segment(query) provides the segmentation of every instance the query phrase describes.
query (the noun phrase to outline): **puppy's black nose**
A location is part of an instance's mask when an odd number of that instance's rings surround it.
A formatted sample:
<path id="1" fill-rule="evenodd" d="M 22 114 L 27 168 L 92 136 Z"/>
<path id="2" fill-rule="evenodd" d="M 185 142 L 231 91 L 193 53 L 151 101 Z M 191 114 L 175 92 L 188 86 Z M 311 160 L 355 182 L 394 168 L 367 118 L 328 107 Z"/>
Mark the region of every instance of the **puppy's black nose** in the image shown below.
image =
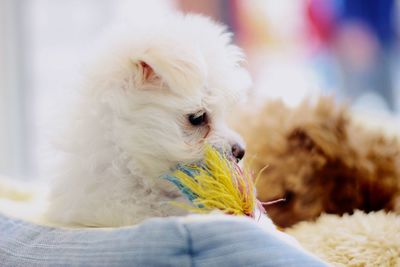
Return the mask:
<path id="1" fill-rule="evenodd" d="M 244 157 L 245 153 L 244 147 L 243 149 L 239 144 L 234 144 L 232 147 L 232 154 L 238 161 L 242 159 Z"/>

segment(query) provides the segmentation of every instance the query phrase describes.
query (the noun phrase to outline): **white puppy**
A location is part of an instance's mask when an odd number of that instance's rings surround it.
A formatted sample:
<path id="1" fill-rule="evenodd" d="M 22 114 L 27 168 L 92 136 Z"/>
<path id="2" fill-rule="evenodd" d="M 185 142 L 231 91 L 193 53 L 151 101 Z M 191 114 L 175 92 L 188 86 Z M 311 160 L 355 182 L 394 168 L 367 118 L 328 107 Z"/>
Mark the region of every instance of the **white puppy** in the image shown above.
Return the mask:
<path id="1" fill-rule="evenodd" d="M 79 105 L 73 108 L 74 116 L 64 138 L 70 141 L 65 146 L 65 156 L 61 170 L 51 191 L 50 206 L 46 216 L 51 223 L 72 226 L 122 226 L 135 224 L 148 217 L 177 215 L 185 212 L 169 203 L 182 198 L 175 187 L 159 177 L 180 162 L 186 162 L 201 159 L 205 142 L 228 149 L 240 160 L 244 152 L 241 138 L 225 125 L 224 116 L 235 107 L 235 102 L 250 85 L 249 75 L 240 65 L 243 55 L 240 49 L 231 43 L 231 36 L 224 27 L 198 15 L 175 15 L 155 22 L 145 22 L 141 25 L 131 25 L 117 31 L 98 56 L 88 76 L 88 80 L 83 88 Z"/>

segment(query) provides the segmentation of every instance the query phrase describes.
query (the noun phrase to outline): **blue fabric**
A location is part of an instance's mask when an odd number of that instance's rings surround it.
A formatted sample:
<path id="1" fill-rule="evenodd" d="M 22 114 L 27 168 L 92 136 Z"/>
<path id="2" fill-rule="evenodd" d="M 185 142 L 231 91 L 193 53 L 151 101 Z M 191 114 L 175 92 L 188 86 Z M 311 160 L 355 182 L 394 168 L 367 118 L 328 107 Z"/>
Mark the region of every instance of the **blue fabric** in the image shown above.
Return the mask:
<path id="1" fill-rule="evenodd" d="M 246 266 L 250 267 L 263 266 L 327 266 L 323 263 L 266 233 L 250 220 L 245 220 L 230 216 L 227 220 L 212 221 L 208 220 L 199 220 L 183 221 L 176 218 L 158 218 L 149 220 L 137 226 L 113 229 L 63 229 L 40 226 L 13 219 L 0 215 L 0 266 L 144 266 L 148 267 L 159 266 L 174 266 L 179 267 L 192 266 L 201 267 Z"/>
<path id="2" fill-rule="evenodd" d="M 354 20 L 358 20 L 367 24 L 382 44 L 386 46 L 390 45 L 395 39 L 395 22 L 394 18 L 395 8 L 395 0 L 339 0 L 340 4 L 339 5 L 339 17 L 341 21 Z"/>

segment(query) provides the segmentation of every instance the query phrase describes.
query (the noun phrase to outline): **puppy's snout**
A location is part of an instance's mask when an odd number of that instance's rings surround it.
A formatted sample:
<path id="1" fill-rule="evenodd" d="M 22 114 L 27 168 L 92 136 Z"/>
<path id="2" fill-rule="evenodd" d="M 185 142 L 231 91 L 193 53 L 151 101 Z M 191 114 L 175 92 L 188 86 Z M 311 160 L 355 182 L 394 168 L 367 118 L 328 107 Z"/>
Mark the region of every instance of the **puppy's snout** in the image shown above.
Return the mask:
<path id="1" fill-rule="evenodd" d="M 232 154 L 238 161 L 242 159 L 243 158 L 245 154 L 245 150 L 242 146 L 238 144 L 234 144 L 233 146 L 232 144 Z"/>

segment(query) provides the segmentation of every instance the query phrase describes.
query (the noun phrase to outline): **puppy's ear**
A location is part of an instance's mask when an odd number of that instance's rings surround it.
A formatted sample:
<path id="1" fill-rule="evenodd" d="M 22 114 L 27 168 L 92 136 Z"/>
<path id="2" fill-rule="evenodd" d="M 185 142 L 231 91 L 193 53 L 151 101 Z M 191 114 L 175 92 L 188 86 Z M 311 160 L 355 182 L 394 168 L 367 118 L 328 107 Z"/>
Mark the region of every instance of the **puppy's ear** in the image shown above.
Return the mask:
<path id="1" fill-rule="evenodd" d="M 135 71 L 134 70 L 133 78 L 135 85 L 136 88 L 143 89 L 149 89 L 155 87 L 160 87 L 160 86 L 162 82 L 161 77 L 156 73 L 154 69 L 150 64 L 145 61 L 141 60 L 137 60 L 139 61 L 133 62 Z"/>
<path id="2" fill-rule="evenodd" d="M 143 79 L 147 80 L 151 79 L 156 75 L 152 67 L 145 62 L 143 61 L 139 61 L 140 69 L 141 67 L 142 75 Z"/>
<path id="3" fill-rule="evenodd" d="M 206 67 L 205 63 L 197 53 L 193 52 L 166 47 L 152 47 L 154 48 L 149 48 L 141 55 L 136 60 L 132 60 L 134 67 L 134 71 L 133 76 L 136 89 L 145 90 L 151 89 L 158 90 L 161 88 L 169 90 L 176 93 L 182 93 L 192 89 L 197 89 L 202 86 L 206 76 Z"/>

